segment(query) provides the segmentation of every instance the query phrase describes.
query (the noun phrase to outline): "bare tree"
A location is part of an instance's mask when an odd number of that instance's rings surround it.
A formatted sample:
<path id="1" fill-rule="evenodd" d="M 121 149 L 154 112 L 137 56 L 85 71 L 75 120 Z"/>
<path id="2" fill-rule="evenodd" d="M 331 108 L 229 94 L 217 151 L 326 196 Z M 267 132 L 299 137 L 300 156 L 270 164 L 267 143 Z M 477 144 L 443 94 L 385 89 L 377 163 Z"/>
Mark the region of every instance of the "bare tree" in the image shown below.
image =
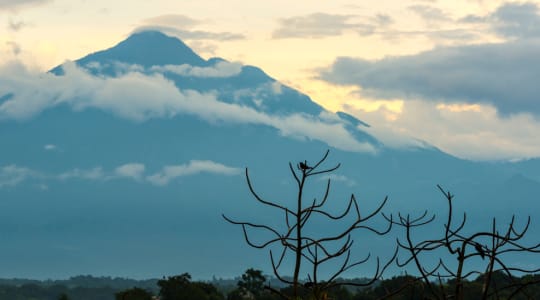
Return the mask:
<path id="1" fill-rule="evenodd" d="M 480 231 L 466 234 L 464 230 L 468 216 L 464 213 L 461 222 L 454 224 L 453 195 L 438 185 L 439 189 L 447 200 L 448 206 L 447 218 L 442 237 L 435 239 L 423 239 L 418 242 L 413 241 L 413 229 L 432 223 L 435 219 L 435 215 L 428 216 L 427 210 L 418 217 L 413 218 L 409 215 L 404 216 L 399 213 L 397 221 L 387 216 L 388 221 L 405 229 L 405 241 L 397 240 L 399 248 L 406 251 L 405 259 L 396 259 L 398 266 L 402 268 L 412 263 L 419 273 L 418 279 L 424 283 L 428 299 L 464 299 L 464 282 L 473 275 L 480 275 L 483 280 L 481 299 L 487 299 L 506 289 L 513 289 L 509 299 L 521 293 L 528 299 L 533 299 L 526 293 L 526 285 L 540 283 L 536 281 L 523 283 L 515 280 L 513 274 L 532 274 L 540 271 L 540 269 L 525 269 L 508 265 L 504 260 L 505 255 L 511 253 L 540 253 L 540 244 L 529 246 L 522 245 L 522 240 L 530 227 L 530 216 L 522 229 L 517 229 L 514 215 L 503 231 L 499 231 L 495 217 L 493 218 L 490 231 Z M 441 257 L 435 266 L 427 267 L 424 255 L 434 256 L 440 250 L 456 257 L 457 263 L 445 262 Z M 493 277 L 496 272 L 505 274 L 509 282 L 503 286 L 494 286 Z M 466 263 L 473 261 L 486 261 L 484 270 L 476 270 Z M 452 285 L 444 283 L 452 281 Z"/>
<path id="2" fill-rule="evenodd" d="M 352 233 L 357 230 L 366 230 L 377 235 L 385 235 L 390 231 L 393 221 L 389 222 L 387 227 L 379 230 L 365 223 L 380 214 L 387 201 L 387 196 L 374 211 L 366 215 L 362 215 L 355 196 L 351 195 L 346 208 L 341 214 L 335 215 L 330 214 L 324 207 L 329 197 L 331 180 L 327 180 L 324 192 L 320 200 L 305 201 L 305 187 L 307 182 L 316 176 L 330 173 L 340 168 L 339 164 L 329 168 L 322 167 L 328 156 L 328 150 L 321 159 L 312 165 L 305 161 L 296 164 L 288 163 L 291 173 L 297 185 L 297 192 L 293 208 L 274 202 L 266 200 L 255 191 L 247 169 L 245 174 L 249 190 L 256 200 L 264 205 L 277 210 L 283 213 L 285 228 L 281 230 L 273 226 L 249 222 L 236 221 L 223 215 L 224 219 L 230 223 L 241 226 L 247 244 L 258 249 L 278 247 L 279 251 L 277 256 L 271 248 L 269 254 L 274 275 L 281 281 L 292 286 L 292 297 L 285 294 L 269 286 L 266 287 L 286 299 L 298 299 L 301 289 L 308 289 L 315 299 L 324 299 L 329 288 L 341 285 L 349 285 L 366 286 L 371 284 L 381 277 L 384 271 L 392 262 L 397 252 L 397 247 L 393 257 L 382 265 L 378 256 L 376 259 L 376 265 L 374 273 L 370 280 L 364 283 L 355 283 L 335 280 L 346 271 L 356 266 L 366 263 L 370 260 L 370 254 L 359 260 L 351 260 L 351 249 L 353 244 Z M 308 221 L 316 216 L 334 222 L 352 220 L 338 233 L 326 236 L 317 237 L 307 234 L 306 226 L 313 224 Z M 281 269 L 286 256 L 292 256 L 294 263 L 294 269 L 292 279 L 283 275 Z M 273 237 L 261 243 L 254 242 L 247 230 L 263 231 Z M 336 270 L 325 280 L 320 279 L 320 270 L 322 265 L 336 264 Z M 303 263 L 307 264 L 310 271 L 307 276 L 307 282 L 301 284 L 299 275 Z"/>

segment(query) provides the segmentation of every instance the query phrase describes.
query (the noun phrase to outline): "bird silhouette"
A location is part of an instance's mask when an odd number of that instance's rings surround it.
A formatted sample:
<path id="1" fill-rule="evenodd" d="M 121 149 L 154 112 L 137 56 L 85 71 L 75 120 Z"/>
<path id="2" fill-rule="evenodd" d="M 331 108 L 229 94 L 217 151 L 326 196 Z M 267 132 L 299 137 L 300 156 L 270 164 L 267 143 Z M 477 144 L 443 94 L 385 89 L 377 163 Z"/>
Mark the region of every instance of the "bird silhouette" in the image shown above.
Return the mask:
<path id="1" fill-rule="evenodd" d="M 313 168 L 311 166 L 310 168 L 307 164 L 307 161 L 303 161 L 305 162 L 301 162 L 300 161 L 299 166 L 300 169 L 306 171 L 304 170 L 309 170 Z"/>
<path id="2" fill-rule="evenodd" d="M 481 244 L 477 243 L 475 243 L 475 248 L 478 253 L 481 257 L 483 260 L 485 257 L 485 253 L 484 249 L 483 249 Z"/>

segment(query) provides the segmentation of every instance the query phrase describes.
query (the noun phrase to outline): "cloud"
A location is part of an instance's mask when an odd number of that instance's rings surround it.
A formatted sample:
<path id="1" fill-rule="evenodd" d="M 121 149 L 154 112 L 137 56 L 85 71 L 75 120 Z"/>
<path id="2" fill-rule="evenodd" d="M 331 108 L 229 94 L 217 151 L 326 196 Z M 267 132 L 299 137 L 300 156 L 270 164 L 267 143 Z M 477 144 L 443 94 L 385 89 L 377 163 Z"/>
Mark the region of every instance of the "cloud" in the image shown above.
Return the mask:
<path id="1" fill-rule="evenodd" d="M 191 28 L 202 23 L 200 20 L 197 20 L 187 16 L 178 14 L 169 14 L 165 15 L 162 15 L 150 18 L 144 20 L 143 23 L 151 25 L 163 26 L 175 28 Z"/>
<path id="2" fill-rule="evenodd" d="M 231 167 L 215 162 L 207 160 L 193 160 L 188 163 L 183 165 L 171 165 L 163 167 L 161 171 L 152 175 L 145 177 L 145 164 L 135 162 L 118 166 L 112 171 L 106 171 L 101 167 L 96 167 L 88 169 L 81 169 L 77 168 L 57 174 L 48 174 L 44 172 L 14 165 L 8 165 L 0 168 L 0 188 L 17 186 L 25 181 L 33 178 L 45 181 L 66 181 L 75 179 L 93 181 L 106 181 L 127 178 L 139 182 L 147 182 L 156 185 L 162 186 L 166 185 L 175 178 L 203 173 L 207 173 L 230 176 L 241 174 L 241 169 Z M 44 190 L 48 189 L 48 185 L 41 183 L 34 186 Z"/>
<path id="3" fill-rule="evenodd" d="M 140 163 L 128 163 L 130 164 L 125 164 L 116 168 L 114 172 L 117 176 L 121 177 L 130 178 L 138 181 L 141 180 L 143 175 L 145 171 L 145 165 Z"/>
<path id="4" fill-rule="evenodd" d="M 10 187 L 15 186 L 24 181 L 28 178 L 39 175 L 38 173 L 27 168 L 21 167 L 14 165 L 8 165 L 0 168 L 0 188 L 6 187 Z"/>
<path id="5" fill-rule="evenodd" d="M 369 111 L 351 106 L 346 107 L 347 112 L 360 117 L 369 122 L 378 125 L 366 129 L 366 131 L 374 136 L 387 146 L 398 148 L 426 147 L 425 141 L 447 153 L 466 159 L 479 160 L 509 160 L 519 158 L 540 157 L 540 140 L 537 135 L 540 130 L 540 121 L 529 114 L 517 114 L 507 117 L 501 117 L 497 112 L 496 108 L 487 104 L 477 104 L 473 105 L 465 103 L 446 104 L 420 100 L 412 100 L 404 103 L 402 110 L 399 114 L 393 114 L 393 118 L 389 119 L 387 109 L 383 106 L 376 110 Z"/>
<path id="6" fill-rule="evenodd" d="M 447 13 L 436 7 L 428 5 L 416 4 L 418 5 L 412 5 L 407 8 L 420 16 L 426 23 L 431 24 L 449 21 L 451 20 Z"/>
<path id="7" fill-rule="evenodd" d="M 498 8 L 491 16 L 495 31 L 502 36 L 512 38 L 540 37 L 540 21 L 539 8 L 537 4 L 528 2 L 530 3 L 507 3 Z"/>
<path id="8" fill-rule="evenodd" d="M 21 9 L 27 7 L 44 4 L 44 3 L 51 2 L 51 0 L 0 0 L 0 11 L 16 11 Z"/>
<path id="9" fill-rule="evenodd" d="M 7 41 L 6 44 L 10 49 L 12 53 L 12 54 L 16 56 L 22 52 L 21 46 L 17 43 L 13 41 Z"/>
<path id="10" fill-rule="evenodd" d="M 313 14 L 282 19 L 280 21 L 280 27 L 273 32 L 272 37 L 276 39 L 287 38 L 320 38 L 336 36 L 343 34 L 347 30 L 351 30 L 356 32 L 361 35 L 371 35 L 374 31 L 374 26 L 370 24 L 356 23 L 352 23 L 353 16 L 349 15 L 345 15 L 321 13 L 313 13 Z"/>
<path id="11" fill-rule="evenodd" d="M 183 40 L 202 40 L 225 41 L 240 40 L 245 39 L 245 35 L 235 33 L 227 32 L 214 32 L 199 30 L 186 30 L 175 28 L 163 26 L 143 26 L 136 29 L 136 31 L 154 30 L 158 30 L 167 34 L 175 36 Z"/>
<path id="12" fill-rule="evenodd" d="M 330 179 L 333 182 L 340 182 L 350 187 L 355 186 L 357 185 L 356 181 L 344 175 L 334 174 L 328 174 L 326 175 L 320 176 L 318 180 L 321 181 L 326 181 Z"/>
<path id="13" fill-rule="evenodd" d="M 95 168 L 84 170 L 83 168 L 82 170 L 77 168 L 63 173 L 57 176 L 58 179 L 63 180 L 77 179 L 96 180 L 101 180 L 106 178 L 106 176 L 102 168 L 103 167 L 95 167 Z"/>
<path id="14" fill-rule="evenodd" d="M 362 95 L 376 98 L 395 99 L 421 99 L 429 101 L 452 103 L 453 102 L 482 103 L 494 105 L 501 114 L 506 115 L 528 112 L 540 116 L 540 99 L 537 78 L 540 78 L 540 41 L 517 41 L 508 43 L 439 48 L 414 55 L 407 56 L 389 57 L 375 61 L 346 57 L 339 58 L 327 69 L 321 72 L 321 78 L 334 84 L 358 86 Z"/>
<path id="15" fill-rule="evenodd" d="M 336 14 L 316 13 L 309 15 L 292 17 L 280 20 L 280 27 L 273 32 L 273 38 L 277 39 L 284 38 L 321 38 L 337 36 L 341 35 L 347 32 L 355 32 L 361 36 L 377 36 L 384 39 L 393 40 L 400 38 L 407 39 L 419 37 L 419 36 L 434 40 L 437 43 L 469 43 L 473 40 L 477 40 L 479 33 L 469 28 L 460 28 L 455 26 L 439 29 L 438 26 L 444 23 L 454 24 L 453 19 L 443 11 L 435 7 L 424 5 L 413 5 L 408 8 L 420 15 L 429 26 L 429 28 L 424 30 L 407 30 L 392 27 L 394 20 L 391 16 L 384 14 L 379 14 L 369 17 L 360 17 L 352 15 L 342 15 Z"/>
<path id="16" fill-rule="evenodd" d="M 376 33 L 382 37 L 382 38 L 390 40 L 403 39 L 408 39 L 420 37 L 424 37 L 433 41 L 438 45 L 442 44 L 445 45 L 459 45 L 468 44 L 479 39 L 479 32 L 473 30 L 460 28 L 448 29 L 440 28 L 442 29 L 435 29 L 431 28 L 427 30 L 411 30 L 407 31 L 403 30 L 387 30 Z"/>
<path id="17" fill-rule="evenodd" d="M 371 144 L 358 141 L 341 123 L 329 123 L 315 117 L 297 114 L 284 116 L 270 115 L 245 106 L 219 101 L 216 92 L 202 93 L 192 90 L 179 90 L 174 83 L 158 73 L 146 74 L 134 71 L 125 73 L 113 78 L 93 76 L 73 63 L 64 64 L 65 76 L 57 76 L 50 74 L 34 74 L 19 64 L 9 64 L 0 69 L 0 95 L 13 95 L 0 104 L 0 120 L 27 120 L 47 109 L 66 103 L 78 112 L 88 108 L 96 108 L 110 112 L 120 117 L 141 123 L 151 118 L 169 118 L 184 114 L 193 115 L 212 122 L 217 121 L 245 124 L 258 124 L 274 127 L 285 136 L 317 140 L 324 142 L 331 146 L 347 151 L 375 152 L 375 148 Z"/>
<path id="18" fill-rule="evenodd" d="M 23 21 L 16 21 L 10 18 L 8 21 L 8 29 L 16 32 L 20 30 L 24 27 L 28 26 L 30 24 L 28 24 Z"/>
<path id="19" fill-rule="evenodd" d="M 540 37 L 540 9 L 537 3 L 530 2 L 526 2 L 522 3 L 505 3 L 497 8 L 495 11 L 483 16 L 477 15 L 469 15 L 459 20 L 464 23 L 481 24 L 487 25 L 493 32 L 502 37 L 510 39 L 519 39 L 536 38 Z"/>
<path id="20" fill-rule="evenodd" d="M 378 14 L 373 17 L 372 19 L 373 21 L 377 26 L 384 27 L 388 26 L 394 23 L 394 19 L 389 15 L 385 14 Z"/>
<path id="21" fill-rule="evenodd" d="M 196 53 L 203 54 L 207 54 L 210 56 L 215 56 L 218 46 L 214 43 L 211 41 L 206 41 L 199 40 L 195 41 L 190 42 L 190 48 L 192 48 Z"/>
<path id="22" fill-rule="evenodd" d="M 205 160 L 193 160 L 188 163 L 181 165 L 175 165 L 165 166 L 161 171 L 146 178 L 151 184 L 162 186 L 166 185 L 175 178 L 192 175 L 203 173 L 207 173 L 225 175 L 231 176 L 241 174 L 242 170 L 211 161 Z"/>
<path id="23" fill-rule="evenodd" d="M 228 32 L 216 32 L 194 29 L 198 26 L 204 24 L 204 22 L 184 15 L 174 14 L 167 14 L 146 19 L 142 21 L 142 25 L 135 29 L 135 32 L 149 30 L 158 30 L 168 34 L 176 36 L 184 40 L 206 40 L 225 41 L 245 39 L 245 36 L 241 34 Z"/>
<path id="24" fill-rule="evenodd" d="M 242 65 L 239 63 L 233 63 L 225 61 L 218 61 L 215 65 L 208 67 L 202 67 L 187 65 L 188 64 L 180 65 L 176 65 L 154 66 L 150 69 L 151 71 L 164 72 L 170 72 L 179 75 L 189 77 L 230 77 L 238 75 L 242 70 Z"/>
<path id="25" fill-rule="evenodd" d="M 48 144 L 44 145 L 43 149 L 47 151 L 53 151 L 57 150 L 57 146 L 53 144 Z"/>

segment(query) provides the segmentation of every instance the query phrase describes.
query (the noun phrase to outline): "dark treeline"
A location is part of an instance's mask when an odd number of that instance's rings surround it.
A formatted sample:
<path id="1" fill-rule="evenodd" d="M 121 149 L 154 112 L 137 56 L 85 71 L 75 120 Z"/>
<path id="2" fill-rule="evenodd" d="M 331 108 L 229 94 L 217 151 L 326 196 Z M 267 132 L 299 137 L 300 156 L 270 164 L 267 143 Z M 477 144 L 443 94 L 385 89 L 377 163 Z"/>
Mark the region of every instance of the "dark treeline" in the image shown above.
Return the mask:
<path id="1" fill-rule="evenodd" d="M 121 290 L 136 286 L 157 291 L 157 283 L 158 279 L 137 280 L 125 278 L 104 276 L 105 277 L 97 277 L 89 275 L 80 275 L 78 276 L 74 276 L 64 280 L 43 280 L 21 279 L 0 279 L 0 285 L 5 286 L 19 286 L 33 284 L 43 287 L 58 286 L 64 286 L 68 288 L 82 287 L 87 288 L 99 288 L 108 287 Z"/>
<path id="2" fill-rule="evenodd" d="M 0 299 L 21 300 L 149 300 L 157 299 L 162 300 L 278 300 L 282 298 L 266 288 L 271 282 L 260 270 L 248 269 L 243 275 L 236 280 L 214 280 L 209 282 L 193 281 L 188 273 L 169 277 L 158 280 L 154 279 L 141 281 L 119 278 L 83 276 L 74 277 L 68 280 L 48 281 L 25 280 L 17 279 L 8 280 L 4 279 L 0 280 Z M 328 290 L 327 299 L 344 300 L 364 300 L 385 299 L 406 300 L 424 299 L 425 289 L 423 282 L 417 281 L 415 277 L 404 275 L 376 282 L 370 286 L 363 288 L 341 286 Z M 510 278 L 502 272 L 496 272 L 492 282 L 493 286 L 511 286 L 502 290 L 499 290 L 488 298 L 501 300 L 510 299 L 540 299 L 540 284 L 523 285 L 528 282 L 539 282 L 540 274 Z M 483 277 L 478 275 L 477 279 L 464 282 L 464 300 L 475 300 L 481 297 L 483 289 Z M 285 295 L 293 294 L 290 286 L 282 286 L 279 290 Z M 302 299 L 309 299 L 309 289 L 302 287 L 300 293 Z M 448 281 L 443 283 L 451 289 L 454 282 Z"/>
<path id="3" fill-rule="evenodd" d="M 55 299 L 78 299 L 82 300 L 105 299 L 115 299 L 115 294 L 123 290 L 129 289 L 133 287 L 138 287 L 156 295 L 159 291 L 157 285 L 158 279 L 142 280 L 136 280 L 123 278 L 101 277 L 96 277 L 88 275 L 82 275 L 69 278 L 66 280 L 43 280 L 17 279 L 0 279 L 0 300 L 39 299 Z"/>

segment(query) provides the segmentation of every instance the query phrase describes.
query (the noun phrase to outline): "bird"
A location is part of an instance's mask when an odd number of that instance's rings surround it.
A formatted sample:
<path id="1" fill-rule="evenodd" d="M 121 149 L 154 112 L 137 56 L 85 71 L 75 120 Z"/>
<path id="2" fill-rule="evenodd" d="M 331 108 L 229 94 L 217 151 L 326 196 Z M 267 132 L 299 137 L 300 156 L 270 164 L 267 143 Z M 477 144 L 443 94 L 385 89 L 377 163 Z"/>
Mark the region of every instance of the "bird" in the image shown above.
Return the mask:
<path id="1" fill-rule="evenodd" d="M 483 260 L 485 257 L 485 253 L 484 249 L 483 249 L 481 244 L 477 243 L 475 243 L 475 248 L 478 253 L 481 257 Z"/>
<path id="2" fill-rule="evenodd" d="M 304 170 L 309 170 L 313 168 L 311 166 L 310 168 L 307 164 L 307 161 L 303 161 L 305 162 L 301 162 L 300 161 L 299 166 L 300 169 L 306 171 Z"/>

